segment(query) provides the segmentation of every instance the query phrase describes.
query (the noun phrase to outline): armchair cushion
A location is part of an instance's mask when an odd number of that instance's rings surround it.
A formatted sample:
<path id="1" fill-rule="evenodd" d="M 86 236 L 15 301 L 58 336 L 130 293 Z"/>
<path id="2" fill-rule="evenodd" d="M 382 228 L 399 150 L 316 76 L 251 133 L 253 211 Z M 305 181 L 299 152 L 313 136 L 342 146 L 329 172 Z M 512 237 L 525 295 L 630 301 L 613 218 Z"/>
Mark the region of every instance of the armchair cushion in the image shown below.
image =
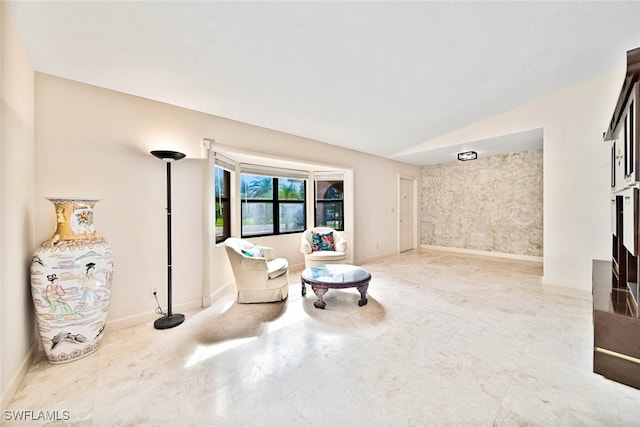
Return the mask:
<path id="1" fill-rule="evenodd" d="M 334 250 L 332 251 L 317 251 L 310 254 L 306 257 L 306 260 L 315 262 L 315 264 L 322 264 L 337 263 L 341 261 L 344 261 L 346 257 L 344 252 L 339 252 Z"/>
<path id="2" fill-rule="evenodd" d="M 282 275 L 286 273 L 288 269 L 288 263 L 286 259 L 282 258 L 277 258 L 273 260 L 268 262 L 267 263 L 267 270 L 269 279 L 273 279 Z"/>

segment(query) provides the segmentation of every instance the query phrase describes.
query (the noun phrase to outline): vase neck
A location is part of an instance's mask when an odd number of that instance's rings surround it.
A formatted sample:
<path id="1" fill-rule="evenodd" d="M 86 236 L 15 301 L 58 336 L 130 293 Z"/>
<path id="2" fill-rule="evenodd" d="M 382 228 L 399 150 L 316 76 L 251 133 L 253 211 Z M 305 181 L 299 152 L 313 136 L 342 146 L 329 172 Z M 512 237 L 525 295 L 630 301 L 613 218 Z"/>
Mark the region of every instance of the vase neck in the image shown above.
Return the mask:
<path id="1" fill-rule="evenodd" d="M 62 240 L 94 239 L 97 237 L 93 223 L 93 216 L 95 200 L 54 199 L 49 199 L 54 205 L 56 216 L 56 229 L 52 240 L 56 242 Z"/>

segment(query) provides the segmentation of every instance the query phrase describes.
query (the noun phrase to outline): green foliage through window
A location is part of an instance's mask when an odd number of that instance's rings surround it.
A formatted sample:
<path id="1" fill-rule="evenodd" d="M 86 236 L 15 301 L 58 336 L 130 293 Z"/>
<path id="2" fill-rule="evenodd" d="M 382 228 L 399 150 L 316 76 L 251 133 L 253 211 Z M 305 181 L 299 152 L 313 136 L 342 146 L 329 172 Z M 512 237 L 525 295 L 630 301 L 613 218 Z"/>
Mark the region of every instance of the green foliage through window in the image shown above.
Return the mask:
<path id="1" fill-rule="evenodd" d="M 301 179 L 283 178 L 246 174 L 241 174 L 241 196 L 242 236 L 258 236 L 276 234 L 282 234 L 303 231 L 306 227 L 306 214 L 305 181 Z"/>
<path id="2" fill-rule="evenodd" d="M 214 172 L 214 188 L 215 210 L 215 221 L 216 243 L 222 242 L 223 241 L 230 237 L 230 223 L 231 219 L 230 210 L 230 172 L 215 165 Z"/>

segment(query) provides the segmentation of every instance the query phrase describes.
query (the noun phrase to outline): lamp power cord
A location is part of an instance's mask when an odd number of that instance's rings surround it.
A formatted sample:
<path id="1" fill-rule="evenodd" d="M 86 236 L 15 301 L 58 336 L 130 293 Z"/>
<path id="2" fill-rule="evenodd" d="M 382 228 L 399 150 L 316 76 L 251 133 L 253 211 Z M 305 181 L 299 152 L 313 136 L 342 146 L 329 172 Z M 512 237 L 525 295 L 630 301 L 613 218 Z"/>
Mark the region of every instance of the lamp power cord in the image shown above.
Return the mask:
<path id="1" fill-rule="evenodd" d="M 163 312 L 158 300 L 157 295 L 157 291 L 153 291 L 153 294 L 157 304 L 157 308 L 155 310 L 156 313 L 160 315 L 166 316 L 168 314 Z"/>

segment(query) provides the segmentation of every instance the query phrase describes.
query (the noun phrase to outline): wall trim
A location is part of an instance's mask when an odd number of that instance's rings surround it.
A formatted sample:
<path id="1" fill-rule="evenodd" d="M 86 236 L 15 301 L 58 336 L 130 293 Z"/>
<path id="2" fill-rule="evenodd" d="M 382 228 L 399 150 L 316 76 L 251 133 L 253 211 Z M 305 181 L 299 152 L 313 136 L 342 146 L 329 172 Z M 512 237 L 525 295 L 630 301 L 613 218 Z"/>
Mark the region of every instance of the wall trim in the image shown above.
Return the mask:
<path id="1" fill-rule="evenodd" d="M 21 385 L 31 365 L 38 353 L 40 342 L 40 337 L 39 334 L 29 347 L 22 362 L 10 381 L 7 385 L 7 387 L 3 392 L 0 405 L 3 410 L 7 408 Z"/>
<path id="2" fill-rule="evenodd" d="M 398 255 L 400 253 L 397 251 L 391 251 L 393 252 L 388 252 L 378 255 L 376 255 L 360 259 L 355 260 L 352 262 L 347 262 L 356 265 L 362 265 L 370 262 L 374 262 L 382 260 L 389 257 Z"/>
<path id="3" fill-rule="evenodd" d="M 117 319 L 108 319 L 105 331 L 105 333 L 140 325 L 149 322 L 154 321 L 161 316 L 155 312 L 155 310 L 142 313 Z M 173 311 L 183 313 L 198 310 L 205 309 L 203 298 L 178 304 L 174 304 Z M 232 291 L 232 289 L 235 281 L 231 280 L 218 290 L 209 296 L 211 302 L 213 301 L 218 297 Z"/>
<path id="4" fill-rule="evenodd" d="M 153 310 L 118 319 L 108 319 L 106 324 L 105 333 L 140 325 L 144 323 L 153 321 L 161 316 Z M 186 312 L 201 309 L 203 308 L 202 303 L 203 303 L 202 299 L 200 299 L 178 304 L 174 304 L 173 309 L 174 312 Z"/>
<path id="5" fill-rule="evenodd" d="M 548 286 L 568 288 L 582 291 L 586 290 L 590 290 L 592 285 L 591 283 L 586 283 L 578 281 L 567 280 L 563 279 L 554 279 L 547 276 L 543 275 L 541 279 L 542 284 Z"/>
<path id="6" fill-rule="evenodd" d="M 306 267 L 304 262 L 301 263 L 291 264 L 288 267 L 290 275 L 292 273 L 301 273 Z M 345 262 L 348 264 L 352 263 L 350 259 Z"/>
<path id="7" fill-rule="evenodd" d="M 428 245 L 422 244 L 420 248 L 460 253 L 495 257 L 527 261 L 543 263 L 543 257 L 523 255 L 488 251 L 474 250 L 461 248 L 457 248 L 438 246 Z"/>
<path id="8" fill-rule="evenodd" d="M 222 295 L 229 293 L 234 293 L 233 289 L 235 281 L 234 280 L 230 280 L 221 287 L 215 292 L 208 296 L 210 302 L 208 306 L 207 307 L 212 305 L 216 298 Z"/>

